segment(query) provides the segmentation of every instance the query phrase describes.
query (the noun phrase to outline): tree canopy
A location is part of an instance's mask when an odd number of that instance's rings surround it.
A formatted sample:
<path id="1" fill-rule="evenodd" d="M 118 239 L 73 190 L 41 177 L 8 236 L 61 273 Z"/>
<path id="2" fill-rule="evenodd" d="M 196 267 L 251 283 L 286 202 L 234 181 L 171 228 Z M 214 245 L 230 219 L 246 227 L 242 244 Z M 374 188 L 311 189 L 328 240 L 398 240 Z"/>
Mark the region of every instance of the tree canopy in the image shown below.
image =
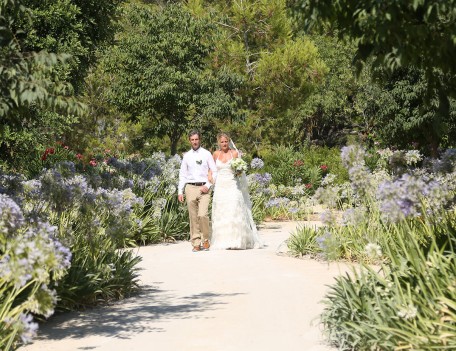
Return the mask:
<path id="1" fill-rule="evenodd" d="M 105 58 L 105 65 L 112 76 L 111 97 L 114 104 L 121 110 L 129 114 L 132 119 L 142 119 L 144 125 L 151 135 L 167 135 L 171 143 L 171 152 L 176 153 L 178 140 L 190 127 L 200 127 L 213 118 L 230 118 L 237 114 L 235 93 L 241 81 L 238 76 L 223 68 L 215 72 L 206 68 L 207 61 L 213 46 L 210 34 L 213 29 L 207 20 L 194 17 L 180 5 L 169 5 L 163 8 L 152 8 L 148 6 L 132 4 L 126 6 L 117 45 L 109 50 Z"/>
<path id="2" fill-rule="evenodd" d="M 308 16 L 305 28 L 308 30 L 323 23 L 335 29 L 335 33 L 341 38 L 351 38 L 358 49 L 354 59 L 359 73 L 364 65 L 371 66 L 374 78 L 382 78 L 381 84 L 391 85 L 401 75 L 402 84 L 397 83 L 391 92 L 397 94 L 400 86 L 404 87 L 404 83 L 415 81 L 420 86 L 418 94 L 416 89 L 402 90 L 402 94 L 411 93 L 414 101 L 411 108 L 398 107 L 402 112 L 402 119 L 396 120 L 396 125 L 400 120 L 406 123 L 400 128 L 404 132 L 411 131 L 410 124 L 412 120 L 415 130 L 421 126 L 423 133 L 429 128 L 429 124 L 418 122 L 430 119 L 429 111 L 436 111 L 431 113 L 433 139 L 431 148 L 435 155 L 437 137 L 454 116 L 453 107 L 456 94 L 456 25 L 456 0 L 425 0 L 375 1 L 337 0 L 328 5 L 327 1 L 315 0 L 293 1 L 295 12 L 297 1 Z M 406 106 L 411 98 L 399 98 Z M 413 72 L 420 72 L 418 81 Z M 408 72 L 410 77 L 404 78 L 404 72 Z"/>
<path id="3" fill-rule="evenodd" d="M 358 51 L 357 59 L 364 61 L 369 57 L 374 56 L 376 64 L 382 65 L 392 69 L 402 66 L 412 65 L 421 68 L 430 73 L 435 69 L 440 69 L 443 73 L 452 75 L 456 74 L 456 62 L 454 58 L 456 54 L 456 0 L 390 0 L 380 1 L 334 0 L 329 6 L 327 1 L 317 0 L 302 0 L 303 6 L 310 16 L 307 23 L 308 28 L 323 20 L 335 24 L 340 31 L 338 33 L 340 37 L 348 35 L 356 40 Z"/>

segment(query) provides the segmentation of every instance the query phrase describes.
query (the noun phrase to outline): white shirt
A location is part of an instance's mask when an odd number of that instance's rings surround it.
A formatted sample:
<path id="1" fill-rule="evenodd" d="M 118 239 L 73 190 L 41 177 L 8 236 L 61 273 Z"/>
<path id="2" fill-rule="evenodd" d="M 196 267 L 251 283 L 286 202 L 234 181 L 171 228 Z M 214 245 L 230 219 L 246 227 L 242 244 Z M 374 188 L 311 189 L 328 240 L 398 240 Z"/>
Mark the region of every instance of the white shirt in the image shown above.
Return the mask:
<path id="1" fill-rule="evenodd" d="M 212 184 L 208 180 L 208 172 L 211 168 L 213 179 L 216 179 L 217 173 L 217 169 L 211 153 L 207 150 L 201 147 L 196 150 L 191 149 L 191 150 L 184 154 L 180 169 L 179 176 L 178 195 L 182 195 L 184 190 L 185 184 L 190 183 L 205 183 L 206 187 L 210 188 Z"/>

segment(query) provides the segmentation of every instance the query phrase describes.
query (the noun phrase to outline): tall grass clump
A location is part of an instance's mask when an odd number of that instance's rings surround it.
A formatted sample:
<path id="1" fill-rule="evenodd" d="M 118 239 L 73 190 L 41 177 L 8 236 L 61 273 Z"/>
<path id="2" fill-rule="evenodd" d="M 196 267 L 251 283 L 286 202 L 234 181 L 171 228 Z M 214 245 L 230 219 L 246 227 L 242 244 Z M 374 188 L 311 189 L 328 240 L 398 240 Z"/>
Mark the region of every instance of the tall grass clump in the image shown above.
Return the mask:
<path id="1" fill-rule="evenodd" d="M 456 242 L 455 229 L 456 214 L 453 210 L 442 215 L 438 222 L 433 224 L 438 228 L 427 225 L 411 227 L 406 223 L 398 223 L 390 228 L 395 239 L 384 242 L 379 238 L 383 251 L 378 246 L 375 254 L 384 256 L 383 263 L 374 268 L 366 265 L 342 277 L 337 278 L 336 283 L 331 287 L 324 300 L 325 308 L 321 318 L 329 341 L 341 350 L 456 350 L 456 255 L 454 250 Z M 429 237 L 429 232 L 436 230 L 440 232 L 438 237 Z M 430 238 L 424 243 L 419 237 Z"/>
<path id="2" fill-rule="evenodd" d="M 303 226 L 299 226 L 291 235 L 288 241 L 288 247 L 292 253 L 299 257 L 304 256 L 315 257 L 322 251 L 317 240 L 320 234 L 318 228 L 312 227 Z"/>

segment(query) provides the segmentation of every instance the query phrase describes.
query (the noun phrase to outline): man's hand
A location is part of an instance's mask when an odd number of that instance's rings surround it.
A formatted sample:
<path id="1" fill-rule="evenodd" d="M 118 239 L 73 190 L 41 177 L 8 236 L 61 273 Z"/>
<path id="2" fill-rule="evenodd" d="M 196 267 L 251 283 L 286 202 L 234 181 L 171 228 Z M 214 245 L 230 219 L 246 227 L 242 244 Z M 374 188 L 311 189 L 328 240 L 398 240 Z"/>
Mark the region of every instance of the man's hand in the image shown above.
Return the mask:
<path id="1" fill-rule="evenodd" d="M 204 185 L 201 187 L 200 188 L 201 193 L 206 194 L 204 193 L 208 193 L 209 189 L 207 186 Z"/>
<path id="2" fill-rule="evenodd" d="M 184 201 L 184 195 L 183 194 L 179 194 L 178 197 L 178 201 L 181 203 L 185 202 Z"/>

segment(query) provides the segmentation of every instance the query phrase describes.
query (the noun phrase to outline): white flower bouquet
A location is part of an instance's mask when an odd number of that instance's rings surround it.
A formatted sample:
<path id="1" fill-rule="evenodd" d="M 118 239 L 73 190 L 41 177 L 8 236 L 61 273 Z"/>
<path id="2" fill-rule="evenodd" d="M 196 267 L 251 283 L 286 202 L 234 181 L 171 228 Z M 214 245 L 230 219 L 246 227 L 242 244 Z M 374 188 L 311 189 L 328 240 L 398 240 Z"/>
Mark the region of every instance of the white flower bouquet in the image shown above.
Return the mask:
<path id="1" fill-rule="evenodd" d="M 231 161 L 231 167 L 233 170 L 236 176 L 238 176 L 247 171 L 248 167 L 247 168 L 247 164 L 243 159 L 239 158 L 236 158 Z"/>

